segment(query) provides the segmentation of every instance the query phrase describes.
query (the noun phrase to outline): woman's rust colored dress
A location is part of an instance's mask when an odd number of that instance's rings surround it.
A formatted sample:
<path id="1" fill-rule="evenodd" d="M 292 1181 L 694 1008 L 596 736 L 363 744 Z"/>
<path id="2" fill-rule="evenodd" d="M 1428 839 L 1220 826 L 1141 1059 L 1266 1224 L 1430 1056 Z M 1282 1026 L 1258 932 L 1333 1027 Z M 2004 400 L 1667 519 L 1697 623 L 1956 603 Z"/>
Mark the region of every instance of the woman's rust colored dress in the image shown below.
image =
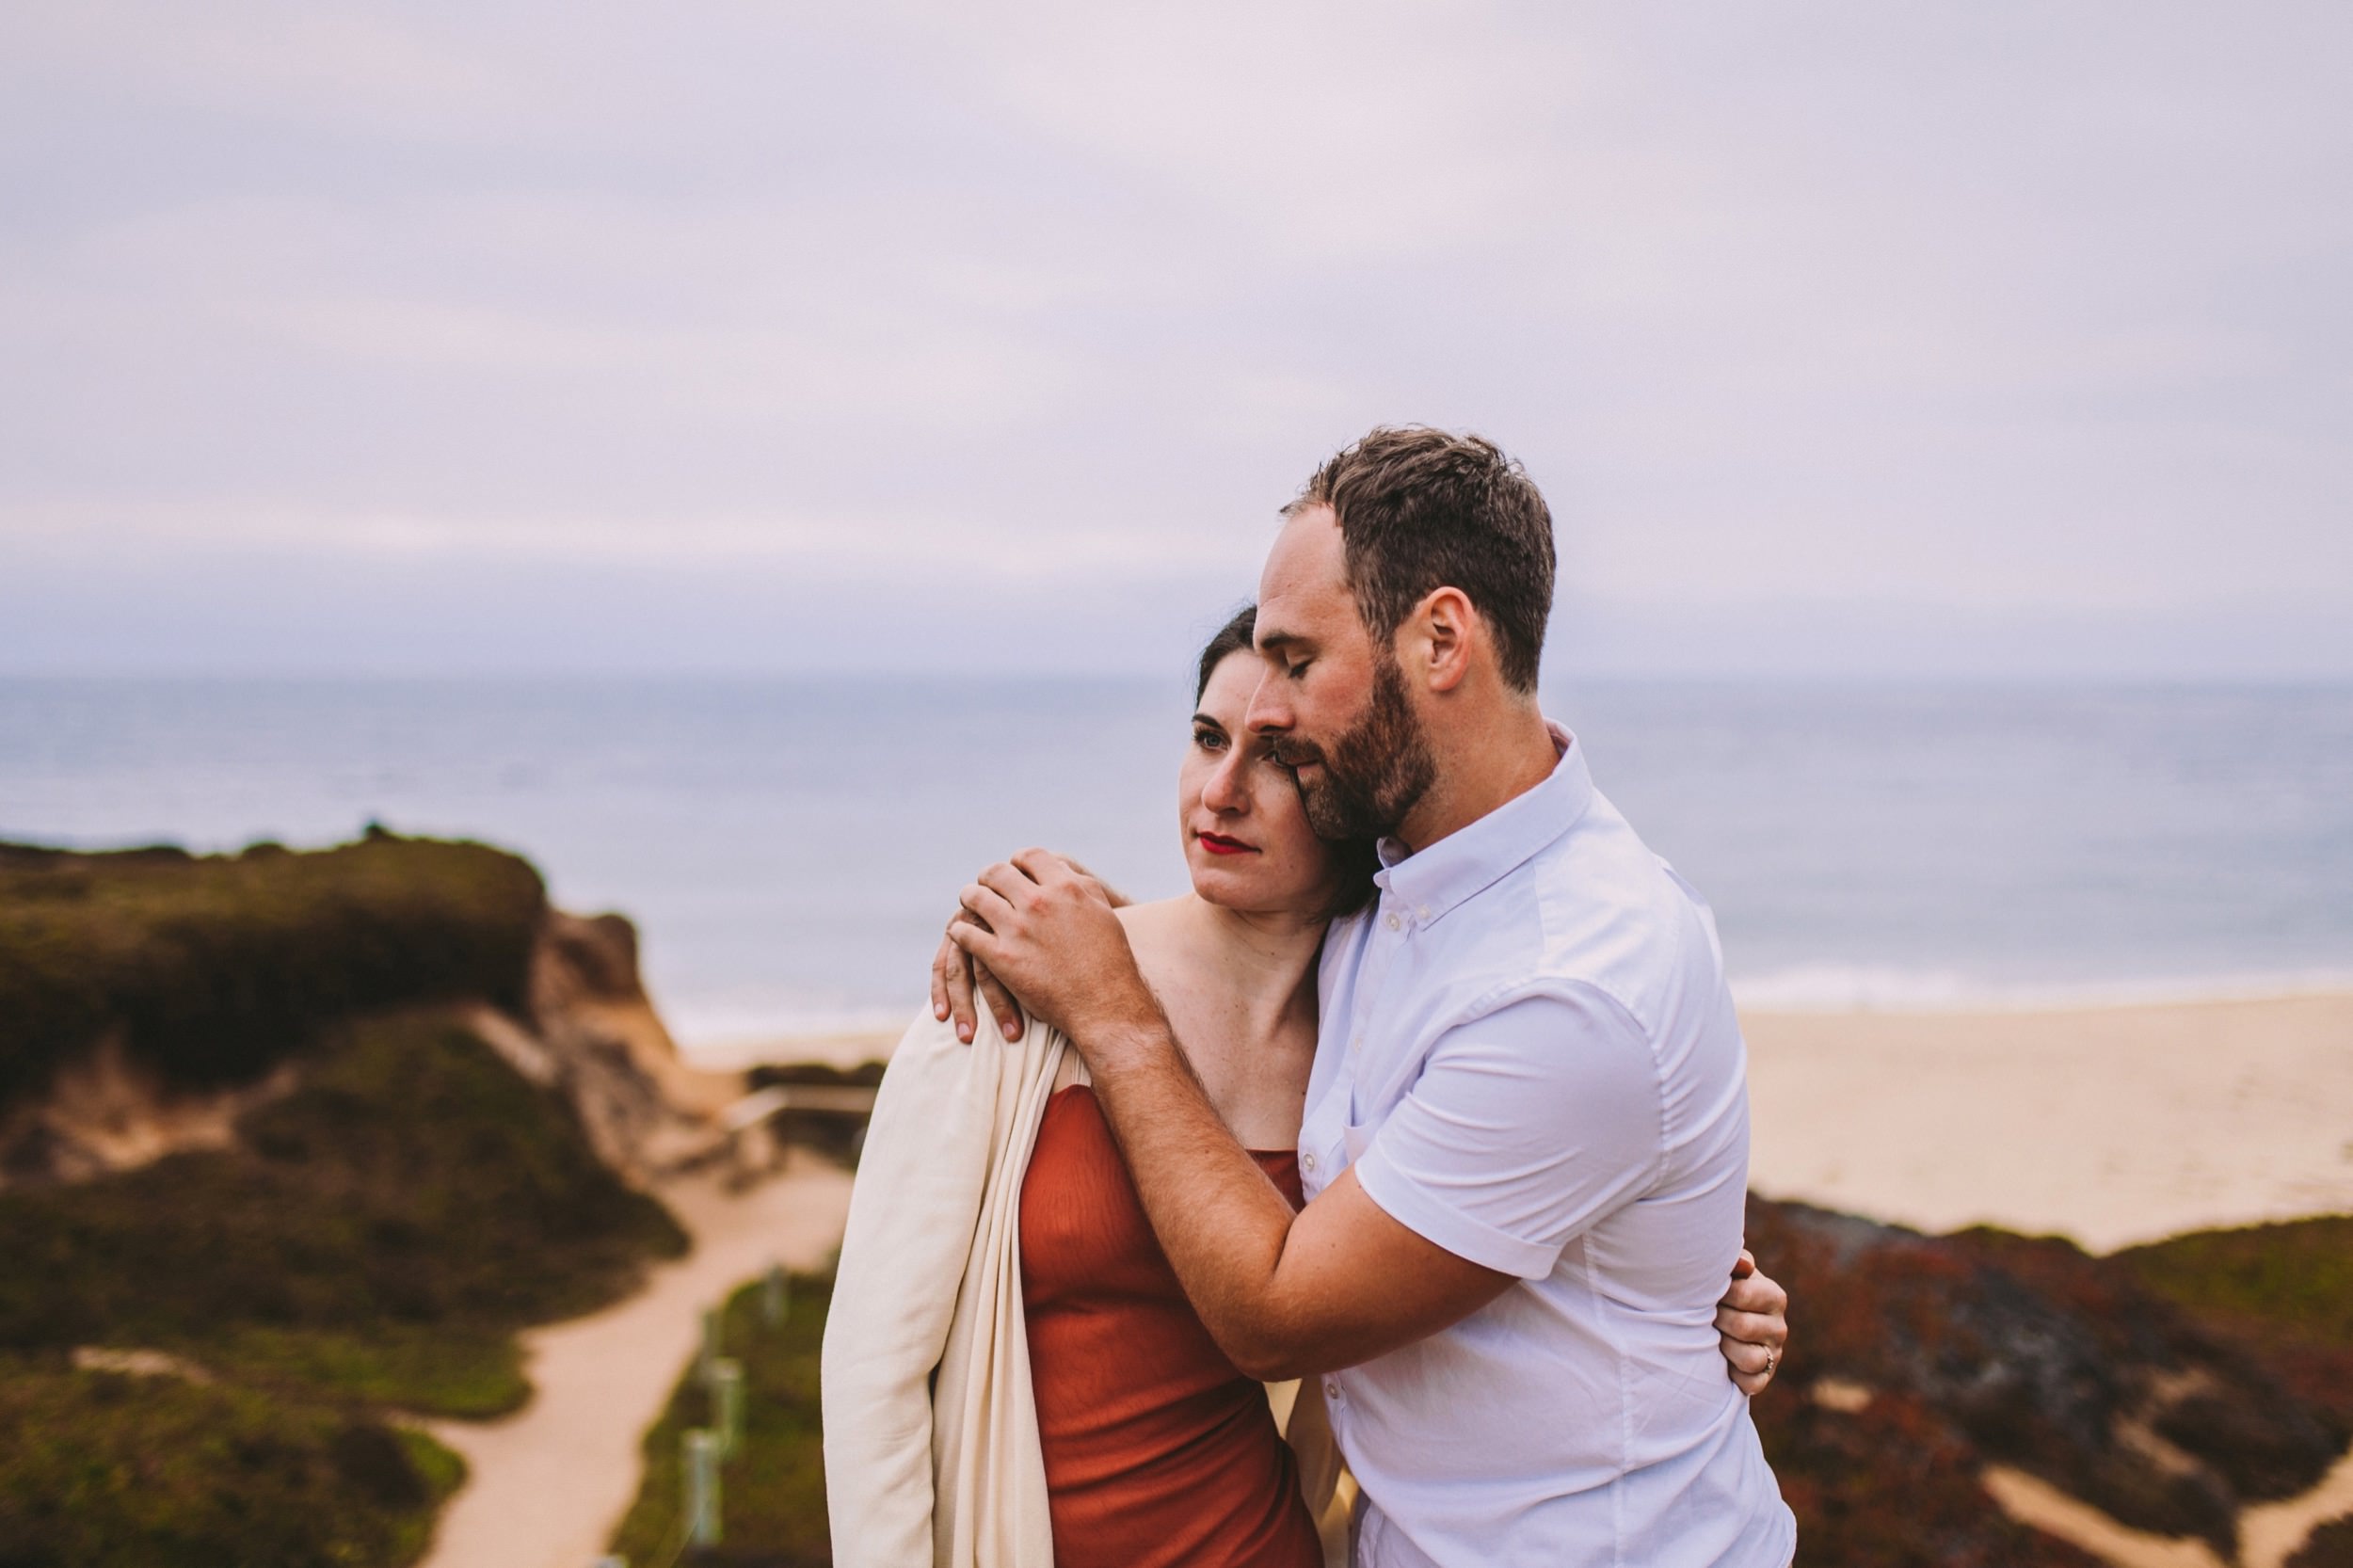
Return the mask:
<path id="1" fill-rule="evenodd" d="M 1154 1235 L 1091 1088 L 1076 1084 L 1056 1093 L 1047 1108 L 1020 1193 L 1020 1257 L 1032 1374 L 1048 1492 L 1057 1568 L 1320 1568 L 1322 1559 L 1315 1528 L 1299 1493 L 1294 1457 L 1276 1431 L 1262 1385 L 1241 1374 L 1220 1351 L 1188 1302 Z M 1295 1208 L 1303 1201 L 1294 1152 L 1253 1154 Z"/>

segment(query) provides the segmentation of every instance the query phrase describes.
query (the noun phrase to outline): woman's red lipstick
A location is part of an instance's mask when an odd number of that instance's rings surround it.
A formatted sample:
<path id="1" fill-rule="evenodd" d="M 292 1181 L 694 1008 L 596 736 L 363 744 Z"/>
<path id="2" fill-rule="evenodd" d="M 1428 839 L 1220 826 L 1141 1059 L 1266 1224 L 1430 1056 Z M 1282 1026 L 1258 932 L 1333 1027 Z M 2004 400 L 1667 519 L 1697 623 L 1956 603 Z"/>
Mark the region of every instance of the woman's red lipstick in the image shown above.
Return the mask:
<path id="1" fill-rule="evenodd" d="M 1255 847 L 1223 836 L 1207 832 L 1197 832 L 1196 840 L 1210 853 L 1223 856 L 1256 852 Z"/>

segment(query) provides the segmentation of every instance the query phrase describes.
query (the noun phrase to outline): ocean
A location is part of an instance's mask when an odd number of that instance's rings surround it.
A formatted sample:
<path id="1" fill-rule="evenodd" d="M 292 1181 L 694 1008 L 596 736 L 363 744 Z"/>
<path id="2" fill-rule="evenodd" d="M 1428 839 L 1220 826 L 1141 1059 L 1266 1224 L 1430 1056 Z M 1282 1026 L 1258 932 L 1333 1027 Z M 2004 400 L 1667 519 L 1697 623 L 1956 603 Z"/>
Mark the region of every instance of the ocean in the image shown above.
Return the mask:
<path id="1" fill-rule="evenodd" d="M 1173 787 L 1192 695 L 1179 681 L 875 679 L 306 680 L 0 679 L 0 839 L 92 846 L 169 841 L 206 851 L 267 839 L 302 846 L 341 841 L 376 820 L 400 832 L 480 838 L 528 854 L 567 908 L 623 910 L 640 924 L 649 987 L 682 1042 L 715 1061 L 762 1037 L 894 1026 L 922 1001 L 926 963 L 958 887 L 984 863 L 1032 842 L 1067 851 L 1137 898 L 1181 888 Z M 1715 905 L 1736 990 L 1750 1004 L 1813 1007 L 1994 1005 L 2227 993 L 2353 983 L 2353 689 L 1595 683 L 1547 691 L 1547 710 L 1579 733 L 1600 787 Z"/>

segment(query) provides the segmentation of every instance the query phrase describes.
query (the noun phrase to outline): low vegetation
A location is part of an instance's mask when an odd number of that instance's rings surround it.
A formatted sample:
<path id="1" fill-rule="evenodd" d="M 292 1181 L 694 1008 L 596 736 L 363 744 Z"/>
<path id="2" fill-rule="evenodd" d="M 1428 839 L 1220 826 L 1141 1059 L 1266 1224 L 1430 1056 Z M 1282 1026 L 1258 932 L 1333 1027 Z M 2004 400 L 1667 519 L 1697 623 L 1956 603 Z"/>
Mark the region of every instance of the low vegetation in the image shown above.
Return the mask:
<path id="1" fill-rule="evenodd" d="M 819 1359 L 831 1283 L 826 1276 L 794 1275 L 790 1282 L 789 1311 L 780 1326 L 766 1321 L 760 1282 L 748 1285 L 731 1294 L 723 1311 L 722 1352 L 744 1366 L 745 1416 L 742 1445 L 722 1468 L 723 1540 L 719 1546 L 692 1554 L 688 1560 L 712 1568 L 813 1568 L 831 1563 L 820 1435 Z M 645 1468 L 638 1496 L 610 1545 L 635 1568 L 660 1568 L 679 1556 L 682 1528 L 681 1436 L 692 1428 L 715 1428 L 718 1415 L 696 1367 L 690 1365 L 644 1444 Z"/>
<path id="2" fill-rule="evenodd" d="M 2189 1235 L 2121 1252 L 2112 1258 L 2146 1288 L 2173 1302 L 2208 1328 L 2248 1345 L 2282 1382 L 2330 1411 L 2340 1423 L 2353 1428 L 2353 1216 L 2334 1216 Z"/>
<path id="3" fill-rule="evenodd" d="M 2226 1560 L 2236 1558 L 2238 1517 L 2249 1505 L 2296 1496 L 2321 1480 L 2353 1435 L 2344 1416 L 2281 1352 L 2281 1324 L 2294 1324 L 2306 1357 L 2353 1352 L 2344 1300 L 2327 1300 L 2326 1282 L 2346 1269 L 2342 1220 L 2197 1236 L 2110 1258 L 2092 1258 L 2067 1241 L 1982 1229 L 1934 1238 L 1791 1204 L 1751 1200 L 1750 1239 L 1769 1270 L 1791 1288 L 1798 1340 L 1782 1384 L 1753 1407 L 1769 1456 L 1799 1518 L 1807 1560 L 1820 1563 L 2081 1564 L 2080 1553 L 2005 1519 L 1977 1480 L 1989 1463 L 2024 1469 L 2138 1530 L 2204 1540 Z"/>
<path id="4" fill-rule="evenodd" d="M 57 1362 L 0 1362 L 0 1563 L 12 1568 L 302 1568 L 407 1563 L 422 1553 L 440 1505 L 462 1480 L 462 1462 L 430 1439 L 325 1400 L 243 1386 L 71 1369 Z"/>
<path id="5" fill-rule="evenodd" d="M 297 854 L 265 843 L 233 856 L 195 856 L 173 847 L 91 854 L 0 843 L 0 1018 L 8 1019 L 8 1049 L 0 1055 L 0 1110 L 43 1091 L 61 1064 L 110 1032 L 171 1087 L 210 1087 L 253 1080 L 337 1021 L 363 1013 L 467 997 L 520 1009 L 546 897 L 540 877 L 525 860 L 479 844 L 402 839 L 376 830 L 366 840 L 328 851 Z"/>

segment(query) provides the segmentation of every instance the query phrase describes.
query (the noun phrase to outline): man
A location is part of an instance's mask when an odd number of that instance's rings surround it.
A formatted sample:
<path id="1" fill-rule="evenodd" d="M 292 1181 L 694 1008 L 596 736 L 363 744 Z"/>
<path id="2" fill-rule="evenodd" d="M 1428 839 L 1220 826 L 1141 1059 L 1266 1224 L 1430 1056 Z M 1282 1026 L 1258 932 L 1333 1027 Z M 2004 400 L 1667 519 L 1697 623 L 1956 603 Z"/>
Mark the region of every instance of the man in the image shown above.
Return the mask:
<path id="1" fill-rule="evenodd" d="M 1311 822 L 1326 837 L 1383 836 L 1378 904 L 1331 931 L 1321 962 L 1321 1031 L 1299 1147 L 1307 1204 L 1296 1215 L 1228 1133 L 1192 1078 L 1098 884 L 1057 857 L 1032 850 L 983 872 L 950 939 L 1080 1050 L 1162 1246 L 1203 1320 L 1239 1368 L 1261 1379 L 1317 1377 L 1365 1500 L 1356 1557 L 1372 1568 L 1538 1563 L 1785 1568 L 1795 1528 L 1717 1350 L 1714 1306 L 1741 1242 L 1748 1137 L 1742 1047 L 1708 910 L 1593 789 L 1581 747 L 1539 711 L 1536 677 L 1556 564 L 1548 509 L 1521 469 L 1485 440 L 1404 427 L 1377 430 L 1324 465 L 1291 508 L 1263 572 L 1256 639 L 1268 666 L 1248 718 L 1296 775 Z M 968 980 L 947 963 L 961 1028 L 972 1023 Z"/>

